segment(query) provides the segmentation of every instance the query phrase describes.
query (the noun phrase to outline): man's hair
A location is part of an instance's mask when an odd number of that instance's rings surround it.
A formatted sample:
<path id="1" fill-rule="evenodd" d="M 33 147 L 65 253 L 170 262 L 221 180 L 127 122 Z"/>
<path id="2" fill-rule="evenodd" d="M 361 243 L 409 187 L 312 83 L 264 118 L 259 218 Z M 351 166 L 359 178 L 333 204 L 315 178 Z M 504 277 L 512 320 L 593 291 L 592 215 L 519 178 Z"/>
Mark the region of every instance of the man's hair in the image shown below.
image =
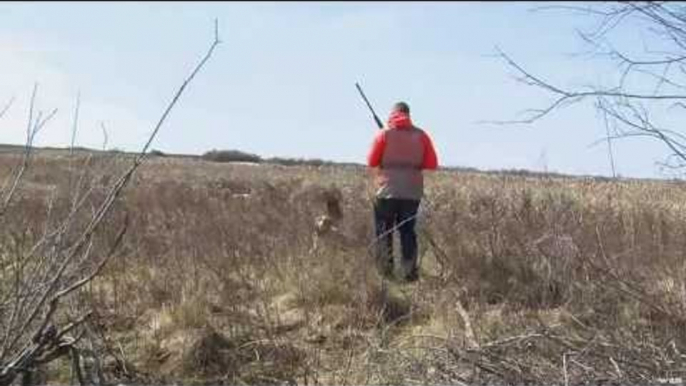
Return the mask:
<path id="1" fill-rule="evenodd" d="M 410 113 L 410 109 L 409 105 L 405 102 L 396 102 L 393 108 L 396 111 L 402 112 L 408 114 Z"/>

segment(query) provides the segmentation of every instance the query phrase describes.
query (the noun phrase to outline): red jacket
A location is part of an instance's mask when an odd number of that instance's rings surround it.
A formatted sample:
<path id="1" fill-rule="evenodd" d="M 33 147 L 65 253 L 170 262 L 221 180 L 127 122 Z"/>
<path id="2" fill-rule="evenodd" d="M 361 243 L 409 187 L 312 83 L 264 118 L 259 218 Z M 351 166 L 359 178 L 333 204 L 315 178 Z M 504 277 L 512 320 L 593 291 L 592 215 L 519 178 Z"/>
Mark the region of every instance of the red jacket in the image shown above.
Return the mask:
<path id="1" fill-rule="evenodd" d="M 370 150 L 367 157 L 367 163 L 369 167 L 380 167 L 386 145 L 386 130 L 400 130 L 412 128 L 414 127 L 409 116 L 400 112 L 393 112 L 390 117 L 388 123 L 388 128 L 377 132 Z M 423 145 L 423 161 L 420 169 L 435 170 L 438 166 L 437 156 L 431 139 L 427 133 L 421 130 L 421 141 Z"/>
<path id="2" fill-rule="evenodd" d="M 391 115 L 388 121 L 388 128 L 379 131 L 376 135 L 367 157 L 367 163 L 369 167 L 379 167 L 378 179 L 379 187 L 376 197 L 385 198 L 394 198 L 420 200 L 423 195 L 423 179 L 422 170 L 427 169 L 431 170 L 436 169 L 438 165 L 437 156 L 431 140 L 427 133 L 413 125 L 410 117 L 406 114 L 395 111 Z"/>

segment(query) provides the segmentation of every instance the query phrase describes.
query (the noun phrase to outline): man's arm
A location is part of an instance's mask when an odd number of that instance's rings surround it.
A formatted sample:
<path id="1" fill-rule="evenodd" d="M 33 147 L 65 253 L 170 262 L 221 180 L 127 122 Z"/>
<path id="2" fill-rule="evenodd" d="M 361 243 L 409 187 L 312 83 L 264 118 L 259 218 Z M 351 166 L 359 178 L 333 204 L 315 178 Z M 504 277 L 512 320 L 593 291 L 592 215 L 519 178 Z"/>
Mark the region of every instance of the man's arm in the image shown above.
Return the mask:
<path id="1" fill-rule="evenodd" d="M 422 140 L 424 147 L 424 155 L 422 165 L 422 169 L 434 170 L 437 169 L 438 165 L 437 155 L 431 139 L 429 135 L 425 131 L 422 136 Z"/>
<path id="2" fill-rule="evenodd" d="M 367 165 L 370 167 L 379 167 L 382 159 L 384 150 L 386 145 L 384 131 L 380 130 L 382 131 L 378 131 L 374 138 L 372 145 L 367 157 Z"/>

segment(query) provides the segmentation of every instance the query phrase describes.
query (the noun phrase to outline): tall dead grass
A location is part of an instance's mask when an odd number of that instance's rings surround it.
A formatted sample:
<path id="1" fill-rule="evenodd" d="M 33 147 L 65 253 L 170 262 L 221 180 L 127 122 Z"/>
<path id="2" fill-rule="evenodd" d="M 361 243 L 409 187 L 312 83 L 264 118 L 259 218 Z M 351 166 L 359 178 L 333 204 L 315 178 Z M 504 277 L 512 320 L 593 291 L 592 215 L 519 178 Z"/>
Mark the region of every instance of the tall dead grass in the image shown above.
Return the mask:
<path id="1" fill-rule="evenodd" d="M 368 248 L 372 239 L 372 220 L 364 170 L 353 168 L 232 165 L 169 157 L 152 159 L 140 169 L 116 213 L 130 218 L 130 228 L 120 254 L 81 296 L 98 311 L 90 327 L 99 334 L 109 376 L 141 382 L 294 383 L 359 384 L 477 382 L 490 380 L 575 383 L 602 379 L 639 380 L 681 376 L 685 313 L 686 194 L 678 183 L 642 181 L 603 181 L 438 171 L 427 179 L 427 204 L 420 222 L 421 282 L 407 286 L 378 279 Z M 60 188 L 67 161 L 52 155 L 38 157 L 13 212 L 0 231 L 0 248 L 23 248 L 36 235 L 11 233 L 15 222 L 30 222 L 36 232 L 45 221 L 46 204 L 35 191 Z M 342 217 L 332 232 L 317 236 L 314 219 L 327 211 L 325 191 L 339 190 Z M 119 167 L 115 158 L 95 160 L 109 170 Z M 104 245 L 117 235 L 104 233 L 96 242 Z M 12 156 L 2 154 L 0 166 Z"/>

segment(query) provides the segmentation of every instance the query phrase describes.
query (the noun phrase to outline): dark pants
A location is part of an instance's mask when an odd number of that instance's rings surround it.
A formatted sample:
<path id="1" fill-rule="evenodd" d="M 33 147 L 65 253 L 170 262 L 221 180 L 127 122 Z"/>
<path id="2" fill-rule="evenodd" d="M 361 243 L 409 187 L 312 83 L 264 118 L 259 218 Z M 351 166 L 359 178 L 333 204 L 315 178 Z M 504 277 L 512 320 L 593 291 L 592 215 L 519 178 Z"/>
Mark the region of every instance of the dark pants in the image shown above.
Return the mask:
<path id="1" fill-rule="evenodd" d="M 376 199 L 374 206 L 375 226 L 377 240 L 376 247 L 376 252 L 377 262 L 384 274 L 388 274 L 392 273 L 393 267 L 393 236 L 396 226 L 399 231 L 400 235 L 402 254 L 402 265 L 405 269 L 403 274 L 412 276 L 417 274 L 417 237 L 415 231 L 416 217 L 420 201 L 418 200 L 394 199 Z"/>

